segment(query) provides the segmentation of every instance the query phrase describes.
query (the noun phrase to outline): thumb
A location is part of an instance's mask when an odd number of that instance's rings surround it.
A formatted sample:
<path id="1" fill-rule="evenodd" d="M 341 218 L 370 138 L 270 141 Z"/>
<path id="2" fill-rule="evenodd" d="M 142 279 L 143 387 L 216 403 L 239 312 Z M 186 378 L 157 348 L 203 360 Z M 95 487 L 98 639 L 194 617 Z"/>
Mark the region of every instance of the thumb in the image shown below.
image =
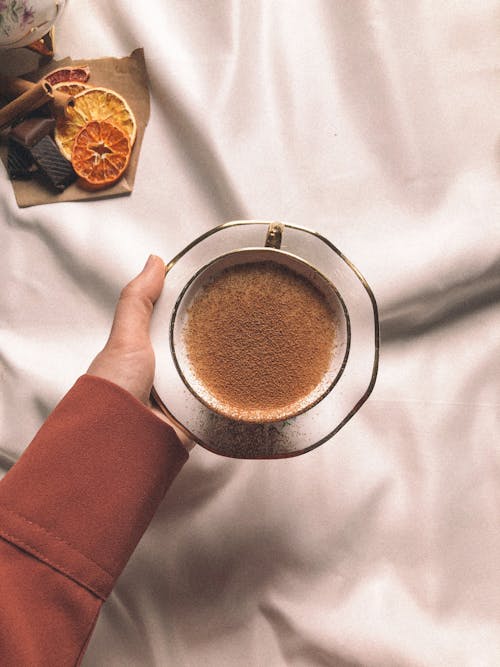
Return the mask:
<path id="1" fill-rule="evenodd" d="M 134 344 L 149 337 L 149 327 L 154 304 L 160 295 L 163 288 L 165 273 L 165 265 L 161 257 L 150 255 L 141 273 L 123 288 L 116 309 L 109 339 L 111 344 Z"/>

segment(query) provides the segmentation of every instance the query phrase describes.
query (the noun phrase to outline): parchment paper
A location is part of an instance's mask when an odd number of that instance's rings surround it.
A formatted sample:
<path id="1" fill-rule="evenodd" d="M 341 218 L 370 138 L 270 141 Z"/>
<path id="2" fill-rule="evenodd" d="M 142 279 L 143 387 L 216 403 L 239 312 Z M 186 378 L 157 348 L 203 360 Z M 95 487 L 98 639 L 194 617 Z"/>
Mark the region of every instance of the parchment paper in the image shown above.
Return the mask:
<path id="1" fill-rule="evenodd" d="M 121 58 L 107 58 L 92 60 L 74 60 L 67 58 L 52 62 L 48 65 L 25 77 L 34 80 L 41 78 L 44 74 L 64 66 L 88 65 L 90 69 L 89 85 L 110 88 L 124 97 L 134 113 L 137 124 L 137 133 L 129 165 L 123 177 L 113 186 L 97 192 L 86 192 L 76 182 L 61 193 L 54 193 L 35 179 L 28 181 L 12 181 L 15 196 L 19 207 L 27 207 L 36 205 L 66 201 L 94 200 L 132 193 L 141 145 L 150 112 L 148 77 L 144 57 L 144 50 L 140 48 L 133 51 L 130 56 Z M 7 148 L 4 136 L 0 148 L 0 157 L 6 166 Z"/>

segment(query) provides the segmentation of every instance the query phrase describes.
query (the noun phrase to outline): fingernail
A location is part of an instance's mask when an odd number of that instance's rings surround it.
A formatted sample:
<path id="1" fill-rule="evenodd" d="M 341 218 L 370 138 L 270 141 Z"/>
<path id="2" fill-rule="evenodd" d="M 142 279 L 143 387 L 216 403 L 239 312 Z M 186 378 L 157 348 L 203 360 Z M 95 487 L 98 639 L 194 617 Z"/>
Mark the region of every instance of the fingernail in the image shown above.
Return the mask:
<path id="1" fill-rule="evenodd" d="M 143 271 L 147 270 L 159 259 L 156 255 L 150 254 L 144 266 Z"/>

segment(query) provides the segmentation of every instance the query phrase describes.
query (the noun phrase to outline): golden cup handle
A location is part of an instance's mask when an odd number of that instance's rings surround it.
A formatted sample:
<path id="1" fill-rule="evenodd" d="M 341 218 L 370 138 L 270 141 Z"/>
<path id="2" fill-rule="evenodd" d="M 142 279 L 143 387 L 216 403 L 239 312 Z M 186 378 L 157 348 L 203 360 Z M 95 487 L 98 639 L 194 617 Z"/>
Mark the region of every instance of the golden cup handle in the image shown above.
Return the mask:
<path id="1" fill-rule="evenodd" d="M 276 249 L 280 249 L 282 241 L 284 230 L 284 224 L 277 222 L 271 222 L 268 227 L 266 236 L 265 247 L 268 247 Z"/>

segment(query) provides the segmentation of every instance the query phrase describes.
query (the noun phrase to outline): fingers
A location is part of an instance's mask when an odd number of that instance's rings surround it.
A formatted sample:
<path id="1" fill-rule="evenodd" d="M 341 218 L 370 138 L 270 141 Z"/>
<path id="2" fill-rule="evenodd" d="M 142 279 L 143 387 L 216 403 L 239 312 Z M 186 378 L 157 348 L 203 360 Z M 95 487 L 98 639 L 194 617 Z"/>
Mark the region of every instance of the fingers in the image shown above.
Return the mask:
<path id="1" fill-rule="evenodd" d="M 127 344 L 139 343 L 149 338 L 149 327 L 154 304 L 160 295 L 163 288 L 165 273 L 165 263 L 158 257 L 152 254 L 148 259 L 141 273 L 132 280 L 122 291 L 116 308 L 109 340 L 110 343 Z"/>

